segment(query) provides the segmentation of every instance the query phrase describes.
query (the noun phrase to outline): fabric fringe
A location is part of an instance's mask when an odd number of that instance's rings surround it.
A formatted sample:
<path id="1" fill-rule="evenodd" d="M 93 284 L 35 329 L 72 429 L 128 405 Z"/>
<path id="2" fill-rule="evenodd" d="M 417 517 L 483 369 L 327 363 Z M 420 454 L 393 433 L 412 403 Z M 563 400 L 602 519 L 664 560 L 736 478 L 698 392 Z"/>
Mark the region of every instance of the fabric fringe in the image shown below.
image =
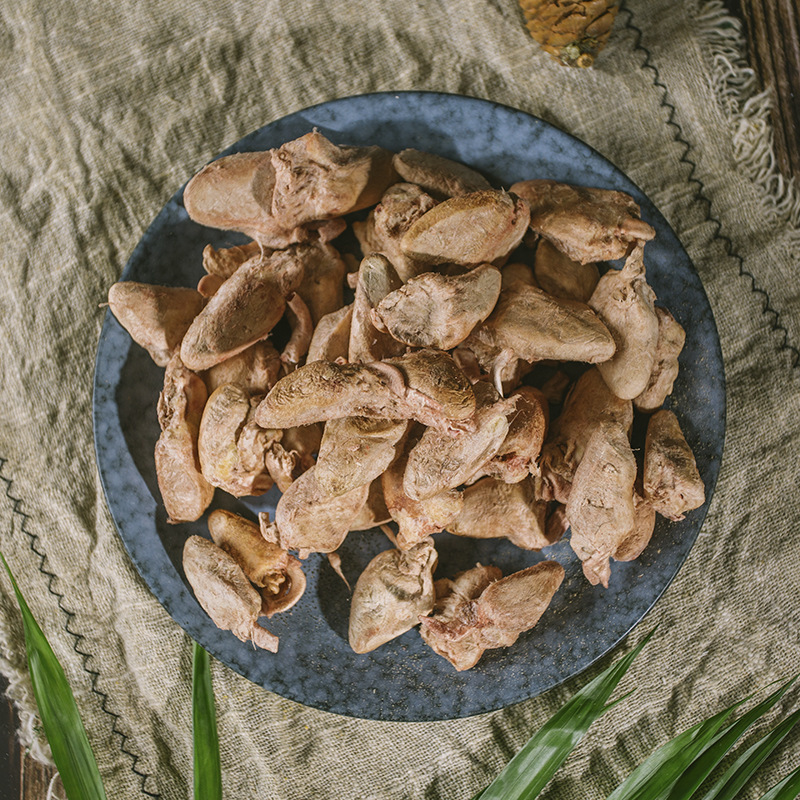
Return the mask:
<path id="1" fill-rule="evenodd" d="M 764 209 L 778 219 L 789 223 L 800 240 L 800 188 L 794 178 L 786 178 L 778 169 L 774 152 L 773 131 L 769 118 L 772 102 L 769 90 L 759 92 L 756 73 L 748 64 L 746 45 L 739 20 L 731 17 L 721 0 L 697 0 L 694 14 L 698 35 L 707 47 L 712 88 L 719 104 L 732 126 L 734 151 L 734 158 L 745 174 L 762 192 Z"/>

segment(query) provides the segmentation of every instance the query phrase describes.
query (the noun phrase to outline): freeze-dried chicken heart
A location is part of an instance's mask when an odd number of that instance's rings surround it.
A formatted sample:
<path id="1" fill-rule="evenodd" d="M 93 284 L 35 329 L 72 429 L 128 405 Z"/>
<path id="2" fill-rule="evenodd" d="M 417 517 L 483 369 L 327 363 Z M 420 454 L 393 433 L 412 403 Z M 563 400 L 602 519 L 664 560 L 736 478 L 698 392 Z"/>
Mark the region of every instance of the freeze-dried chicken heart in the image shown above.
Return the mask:
<path id="1" fill-rule="evenodd" d="M 422 271 L 426 268 L 402 252 L 401 242 L 403 235 L 416 220 L 436 205 L 436 201 L 416 185 L 405 183 L 397 183 L 388 189 L 377 206 L 371 210 L 366 220 L 353 222 L 353 230 L 359 242 L 364 256 L 377 252 L 386 255 L 403 282 Z"/>
<path id="2" fill-rule="evenodd" d="M 635 486 L 634 495 L 634 515 L 635 523 L 633 532 L 620 544 L 612 554 L 613 559 L 619 561 L 632 561 L 639 557 L 649 543 L 653 533 L 656 519 L 656 512 L 648 502 L 643 498 L 639 488 Z"/>
<path id="3" fill-rule="evenodd" d="M 270 250 L 264 248 L 260 243 L 254 241 L 247 244 L 217 249 L 209 244 L 203 249 L 203 269 L 210 275 L 225 279 L 229 278 L 240 266 L 256 255 L 266 256 L 270 254 Z"/>
<path id="4" fill-rule="evenodd" d="M 386 295 L 377 305 L 370 316 L 379 330 L 387 330 L 398 341 L 416 347 L 432 347 L 448 351 L 465 340 L 475 326 L 486 319 L 492 311 L 500 294 L 501 278 L 499 270 L 487 263 L 465 274 L 450 277 L 429 272 L 410 279 L 406 284 Z"/>
<path id="5" fill-rule="evenodd" d="M 262 598 L 249 582 L 242 569 L 230 555 L 212 542 L 194 534 L 186 540 L 183 551 L 183 563 L 184 571 L 199 603 L 219 628 L 230 631 L 242 641 L 251 641 L 258 647 L 274 652 L 278 651 L 278 638 L 256 622 L 261 614 Z"/>
<path id="6" fill-rule="evenodd" d="M 195 319 L 184 337 L 181 347 L 181 358 L 190 369 L 205 370 L 238 353 L 267 336 L 283 315 L 286 303 L 285 298 L 297 289 L 304 277 L 303 249 L 295 249 L 284 251 L 277 251 L 265 259 L 257 256 L 244 264 L 228 279 Z"/>
<path id="7" fill-rule="evenodd" d="M 201 473 L 198 451 L 198 433 L 205 403 L 208 395 L 203 381 L 183 365 L 177 354 L 168 363 L 165 373 L 164 386 L 158 401 L 158 418 L 162 431 L 155 447 L 155 466 L 159 488 L 168 516 L 168 521 L 174 523 L 198 520 L 213 499 L 214 488 Z"/>
<path id="8" fill-rule="evenodd" d="M 695 458 L 682 432 L 676 415 L 667 409 L 655 413 L 650 419 L 646 435 L 643 478 L 644 498 L 658 513 L 674 521 L 682 521 L 687 511 L 700 507 L 705 501 L 705 488 L 696 466 Z"/>
<path id="9" fill-rule="evenodd" d="M 655 312 L 658 319 L 658 335 L 653 368 L 647 385 L 640 395 L 634 398 L 634 406 L 638 411 L 653 412 L 660 408 L 672 390 L 679 371 L 678 359 L 685 342 L 685 331 L 668 310 L 661 307 L 655 307 Z"/>
<path id="10" fill-rule="evenodd" d="M 463 506 L 457 517 L 447 525 L 447 530 L 454 535 L 472 538 L 505 538 L 518 547 L 528 550 L 540 550 L 554 542 L 548 537 L 545 527 L 547 503 L 536 499 L 533 481 L 530 477 L 520 482 L 510 484 L 486 477 L 467 487 L 462 493 Z"/>
<path id="11" fill-rule="evenodd" d="M 500 263 L 519 245 L 529 222 L 528 205 L 518 198 L 503 191 L 485 190 L 445 200 L 416 220 L 404 235 L 401 244 L 403 252 L 412 258 L 431 265 L 450 263 L 468 266 L 476 266 L 483 263 Z"/>
<path id="12" fill-rule="evenodd" d="M 393 161 L 394 168 L 402 178 L 412 184 L 416 184 L 427 191 L 439 196 L 450 197 L 466 195 L 478 191 L 491 189 L 491 185 L 483 175 L 463 164 L 438 155 L 413 149 L 405 149 L 395 155 Z"/>
<path id="13" fill-rule="evenodd" d="M 555 297 L 574 300 L 585 303 L 589 300 L 600 278 L 596 263 L 590 262 L 583 264 L 570 258 L 544 239 L 537 246 L 534 264 L 534 272 L 537 283 L 543 290 Z"/>
<path id="14" fill-rule="evenodd" d="M 640 209 L 630 196 L 622 192 L 564 184 L 549 180 L 540 179 L 517 182 L 509 190 L 524 199 L 530 207 L 530 228 L 572 259 L 582 263 L 619 259 L 625 256 L 631 243 L 649 241 L 656 234 L 651 226 L 640 219 Z"/>
<path id="15" fill-rule="evenodd" d="M 378 202 L 388 186 L 395 182 L 397 176 L 392 166 L 392 153 L 378 146 L 356 147 L 335 145 L 316 130 L 271 151 L 274 174 L 274 190 L 271 201 L 271 209 L 275 219 L 288 228 L 317 220 L 326 220 L 368 207 Z"/>
<path id="16" fill-rule="evenodd" d="M 634 484 L 636 477 L 636 463 L 625 429 L 617 423 L 599 425 L 589 439 L 582 459 L 576 470 L 566 507 L 566 515 L 571 527 L 570 545 L 583 563 L 584 574 L 593 585 L 600 583 L 607 589 L 611 571 L 610 559 L 618 549 L 635 531 Z"/>
<path id="17" fill-rule="evenodd" d="M 306 363 L 309 364 L 315 361 L 326 361 L 333 362 L 339 360 L 346 361 L 348 354 L 353 308 L 352 303 L 335 311 L 327 314 L 320 319 L 314 330 L 306 358 Z"/>
<path id="18" fill-rule="evenodd" d="M 304 269 L 303 279 L 296 290 L 308 307 L 314 325 L 317 325 L 324 315 L 337 311 L 343 304 L 343 283 L 346 267 L 341 255 L 332 245 L 314 242 L 303 247 L 302 254 Z"/>
<path id="19" fill-rule="evenodd" d="M 379 477 L 370 484 L 367 501 L 355 518 L 350 521 L 349 531 L 359 531 L 368 530 L 387 523 L 392 519 L 386 506 L 382 485 L 382 479 Z"/>
<path id="20" fill-rule="evenodd" d="M 437 587 L 443 594 L 437 597 L 437 606 L 443 610 L 434 616 L 420 617 L 422 638 L 436 652 L 449 660 L 458 671 L 473 668 L 486 650 L 510 646 L 516 642 L 520 634 L 534 627 L 546 610 L 564 578 L 564 569 L 556 561 L 545 561 L 495 581 L 489 568 L 480 565 L 446 584 L 437 581 Z"/>
<path id="21" fill-rule="evenodd" d="M 433 607 L 435 597 L 432 574 L 437 562 L 437 555 L 431 539 L 426 539 L 408 550 L 391 549 L 378 554 L 367 566 L 359 577 L 352 595 L 349 628 L 349 640 L 351 648 L 357 653 L 362 654 L 373 650 L 416 626 L 420 616 L 429 614 Z"/>
<path id="22" fill-rule="evenodd" d="M 223 384 L 234 383 L 250 395 L 266 395 L 277 381 L 281 367 L 280 354 L 268 340 L 262 340 L 237 354 L 215 365 L 205 372 L 204 378 L 210 394 Z"/>
<path id="23" fill-rule="evenodd" d="M 621 270 L 610 270 L 601 278 L 588 303 L 610 331 L 616 345 L 616 350 L 611 358 L 597 366 L 607 384 L 618 397 L 632 400 L 647 388 L 654 367 L 659 334 L 659 321 L 654 308 L 655 293 L 646 281 L 643 257 L 643 245 L 638 245 L 631 252 Z"/>
<path id="24" fill-rule="evenodd" d="M 257 524 L 241 516 L 225 510 L 218 509 L 210 513 L 208 520 L 209 528 L 214 543 L 231 556 L 242 569 L 246 576 L 258 589 L 262 597 L 261 613 L 269 617 L 289 609 L 299 601 L 306 589 L 306 579 L 299 561 L 285 550 L 264 539 Z"/>
<path id="25" fill-rule="evenodd" d="M 174 353 L 179 349 L 183 338 L 195 318 L 202 310 L 206 301 L 200 293 L 191 288 L 159 286 L 129 281 L 114 283 L 109 289 L 108 300 L 110 310 L 136 343 L 145 348 L 158 366 L 165 367 Z"/>

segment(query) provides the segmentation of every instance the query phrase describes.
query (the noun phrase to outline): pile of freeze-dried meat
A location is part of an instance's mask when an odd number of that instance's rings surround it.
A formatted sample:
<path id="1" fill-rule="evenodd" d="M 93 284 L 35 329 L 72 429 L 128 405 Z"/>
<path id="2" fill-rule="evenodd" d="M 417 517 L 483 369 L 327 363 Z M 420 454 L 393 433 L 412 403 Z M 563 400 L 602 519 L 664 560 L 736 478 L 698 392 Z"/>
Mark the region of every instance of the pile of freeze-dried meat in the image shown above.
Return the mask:
<path id="1" fill-rule="evenodd" d="M 306 588 L 301 559 L 322 552 L 340 572 L 338 550 L 350 531 L 381 527 L 392 544 L 369 563 L 351 593 L 350 644 L 357 653 L 365 653 L 419 625 L 423 640 L 460 670 L 472 667 L 486 649 L 507 647 L 538 622 L 564 578 L 564 569 L 553 559 L 505 576 L 492 564 L 433 581 L 437 558 L 433 534 L 506 539 L 524 550 L 543 550 L 567 533 L 590 583 L 608 585 L 612 560 L 634 560 L 649 543 L 657 512 L 675 521 L 704 502 L 704 487 L 674 413 L 661 408 L 675 381 L 685 332 L 666 309 L 658 307 L 645 275 L 644 245 L 654 234 L 629 195 L 532 179 L 501 190 L 464 165 L 411 149 L 395 154 L 378 147 L 338 147 L 314 131 L 275 150 L 226 156 L 201 169 L 184 190 L 185 209 L 198 224 L 247 234 L 250 244 L 203 251 L 204 275 L 195 290 L 119 282 L 108 292 L 111 311 L 166 372 L 157 410 L 162 430 L 154 456 L 161 496 L 171 522 L 195 521 L 206 512 L 216 487 L 237 497 L 281 489 L 274 520 L 262 512 L 258 523 L 219 509 L 208 516 L 211 539 L 191 535 L 184 547 L 184 569 L 198 600 L 217 625 L 267 650 L 277 650 L 278 641 L 258 620 L 292 607 Z M 644 450 L 638 462 L 629 442 L 635 413 L 649 416 Z M 362 254 L 341 254 L 331 242 L 347 230 Z M 624 259 L 624 266 L 600 271 L 597 263 Z"/>

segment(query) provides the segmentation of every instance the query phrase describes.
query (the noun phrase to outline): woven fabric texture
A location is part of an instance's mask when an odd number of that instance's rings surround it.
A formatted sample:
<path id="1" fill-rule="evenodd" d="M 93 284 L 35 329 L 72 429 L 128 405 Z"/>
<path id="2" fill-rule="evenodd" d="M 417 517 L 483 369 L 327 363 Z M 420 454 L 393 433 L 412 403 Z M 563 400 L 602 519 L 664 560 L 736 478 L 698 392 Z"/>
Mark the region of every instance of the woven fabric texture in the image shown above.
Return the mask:
<path id="1" fill-rule="evenodd" d="M 191 642 L 151 595 L 129 560 L 108 513 L 95 465 L 91 424 L 93 359 L 104 312 L 99 307 L 146 227 L 176 188 L 219 151 L 271 120 L 318 102 L 371 91 L 425 89 L 482 97 L 530 112 L 591 144 L 637 183 L 671 223 L 702 277 L 719 329 L 727 379 L 728 423 L 721 475 L 707 520 L 677 579 L 617 655 L 659 622 L 661 628 L 624 681 L 638 692 L 596 725 L 542 797 L 561 800 L 604 798 L 641 758 L 672 735 L 735 699 L 797 669 L 800 622 L 800 495 L 797 491 L 800 438 L 800 235 L 795 187 L 781 184 L 768 162 L 769 130 L 741 53 L 738 32 L 716 3 L 629 0 L 621 10 L 607 48 L 590 71 L 557 66 L 528 36 L 516 0 L 378 2 L 197 0 L 86 0 L 11 0 L 0 7 L 0 154 L 0 390 L 0 546 L 73 685 L 110 798 L 191 796 Z M 306 708 L 263 690 L 220 664 L 214 665 L 226 797 L 448 800 L 473 797 L 587 675 L 504 711 L 456 721 L 418 724 L 359 721 Z M 22 714 L 23 733 L 41 755 L 25 670 L 21 622 L 4 574 L 0 578 L 0 663 Z M 800 737 L 795 733 L 744 797 L 753 797 L 800 762 Z"/>

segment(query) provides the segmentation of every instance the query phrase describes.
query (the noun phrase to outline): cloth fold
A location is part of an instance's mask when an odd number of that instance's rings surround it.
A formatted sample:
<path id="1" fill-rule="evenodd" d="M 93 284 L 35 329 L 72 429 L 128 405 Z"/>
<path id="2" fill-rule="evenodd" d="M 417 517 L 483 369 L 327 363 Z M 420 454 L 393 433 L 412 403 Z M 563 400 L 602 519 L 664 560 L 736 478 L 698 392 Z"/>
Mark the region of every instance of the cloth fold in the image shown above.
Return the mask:
<path id="1" fill-rule="evenodd" d="M 0 69 L 5 77 L 0 172 L 0 331 L 6 352 L 0 362 L 0 546 L 72 684 L 109 796 L 180 798 L 191 796 L 191 642 L 155 600 L 135 571 L 112 524 L 96 471 L 92 440 L 92 372 L 103 302 L 144 230 L 175 189 L 218 152 L 270 120 L 325 100 L 374 91 L 429 89 L 486 98 L 535 114 L 594 146 L 642 188 L 672 225 L 702 278 L 719 330 L 727 376 L 728 424 L 721 476 L 702 533 L 675 581 L 619 652 L 632 646 L 657 622 L 661 627 L 621 687 L 639 690 L 597 724 L 542 796 L 561 800 L 603 798 L 652 748 L 736 698 L 796 670 L 800 621 L 798 460 L 792 450 L 800 444 L 800 315 L 797 186 L 779 182 L 764 156 L 770 147 L 763 100 L 749 80 L 740 37 L 719 2 L 632 0 L 621 9 L 611 39 L 591 70 L 568 70 L 553 63 L 528 36 L 515 0 L 416 3 L 267 1 L 257 9 L 239 0 L 53 2 L 14 0 L 0 8 Z M 544 696 L 480 717 L 436 723 L 383 723 L 350 719 L 307 708 L 265 691 L 220 664 L 213 664 L 226 797 L 468 799 L 484 786 L 561 702 L 619 653 Z M 0 576 L 0 663 L 21 713 L 24 739 L 43 757 L 25 672 L 20 620 L 5 575 Z M 754 797 L 799 763 L 800 736 L 794 733 L 745 795 Z"/>

